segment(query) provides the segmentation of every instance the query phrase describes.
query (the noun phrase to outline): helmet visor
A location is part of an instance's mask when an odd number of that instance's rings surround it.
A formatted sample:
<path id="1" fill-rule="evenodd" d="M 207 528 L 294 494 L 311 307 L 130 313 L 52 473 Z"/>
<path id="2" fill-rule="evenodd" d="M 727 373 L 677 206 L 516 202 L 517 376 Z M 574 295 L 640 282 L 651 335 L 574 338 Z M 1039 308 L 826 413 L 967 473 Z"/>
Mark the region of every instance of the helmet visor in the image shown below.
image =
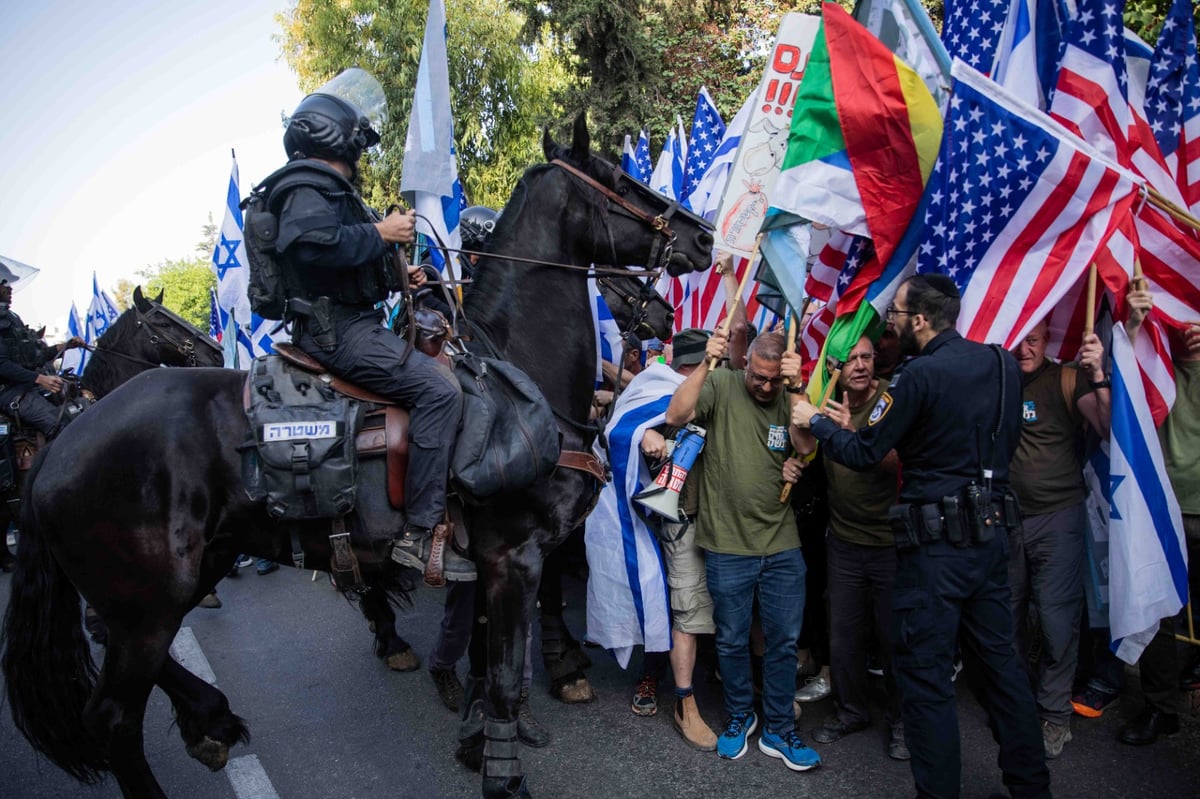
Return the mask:
<path id="1" fill-rule="evenodd" d="M 387 101 L 380 83 L 369 73 L 362 69 L 357 67 L 344 70 L 312 93 L 331 95 L 349 103 L 363 115 L 375 131 L 380 131 L 387 118 Z"/>

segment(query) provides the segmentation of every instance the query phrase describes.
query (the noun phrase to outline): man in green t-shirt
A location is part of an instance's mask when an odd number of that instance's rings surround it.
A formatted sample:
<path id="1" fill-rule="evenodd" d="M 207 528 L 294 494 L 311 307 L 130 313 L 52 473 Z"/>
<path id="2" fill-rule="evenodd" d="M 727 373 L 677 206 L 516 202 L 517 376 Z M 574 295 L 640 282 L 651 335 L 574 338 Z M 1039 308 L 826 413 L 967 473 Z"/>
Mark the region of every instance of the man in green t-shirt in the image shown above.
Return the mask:
<path id="1" fill-rule="evenodd" d="M 1110 389 L 1104 373 L 1104 348 L 1096 334 L 1085 335 L 1077 365 L 1059 364 L 1047 358 L 1048 326 L 1043 319 L 1013 351 L 1022 373 L 1023 423 L 1018 449 L 1010 464 L 1010 481 L 1022 509 L 1022 524 L 1010 530 L 1009 572 L 1016 637 L 1023 661 L 1031 670 L 1032 684 L 1039 709 L 1046 757 L 1056 758 L 1071 738 L 1069 721 L 1073 711 L 1071 702 L 1084 598 L 1083 579 L 1085 564 L 1085 490 L 1083 478 L 1084 421 L 1103 438 L 1109 433 Z M 1039 621 L 1040 652 L 1036 665 L 1028 663 L 1033 637 L 1028 621 L 1032 609 Z"/>
<path id="2" fill-rule="evenodd" d="M 750 663 L 749 636 L 753 608 L 757 596 L 765 642 L 763 665 L 763 699 L 765 730 L 758 744 L 761 751 L 802 772 L 820 765 L 820 757 L 802 741 L 795 730 L 792 704 L 797 659 L 796 647 L 803 616 L 806 570 L 792 508 L 779 500 L 785 461 L 792 447 L 802 454 L 813 448 L 791 423 L 791 398 L 783 384 L 799 377 L 800 357 L 788 351 L 780 334 L 759 335 L 750 346 L 746 370 L 709 370 L 709 362 L 726 354 L 726 335 L 717 332 L 708 340 L 706 360 L 676 389 L 666 413 L 667 424 L 682 425 L 695 420 L 707 430 L 696 537 L 697 544 L 706 551 L 705 566 L 708 589 L 712 597 L 718 658 L 729 719 L 716 744 L 719 756 L 735 760 L 747 752 L 749 735 L 757 728 Z"/>
<path id="3" fill-rule="evenodd" d="M 887 750 L 890 757 L 901 761 L 911 758 L 905 743 L 898 694 L 892 664 L 889 632 L 892 628 L 891 598 L 897 567 L 897 557 L 888 516 L 889 508 L 897 501 L 899 462 L 894 449 L 877 465 L 861 473 L 827 458 L 824 463 L 828 482 L 829 532 L 827 539 L 831 680 L 836 712 L 812 733 L 815 741 L 828 744 L 868 727 L 870 719 L 867 677 L 868 640 L 873 629 L 884 657 L 884 671 L 887 695 L 886 717 L 890 732 Z M 837 394 L 842 400 L 827 403 L 825 414 L 846 430 L 862 429 L 890 382 L 875 378 L 875 348 L 870 337 L 863 335 L 850 351 L 837 382 Z"/>

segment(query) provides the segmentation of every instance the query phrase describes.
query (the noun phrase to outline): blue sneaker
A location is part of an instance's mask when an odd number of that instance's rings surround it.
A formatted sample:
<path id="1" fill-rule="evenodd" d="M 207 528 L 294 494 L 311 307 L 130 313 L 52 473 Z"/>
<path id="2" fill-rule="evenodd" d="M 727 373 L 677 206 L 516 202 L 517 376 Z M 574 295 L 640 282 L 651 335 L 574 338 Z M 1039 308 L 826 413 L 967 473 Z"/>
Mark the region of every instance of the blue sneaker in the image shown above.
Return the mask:
<path id="1" fill-rule="evenodd" d="M 744 755 L 748 749 L 748 737 L 757 729 L 757 715 L 752 712 L 733 714 L 717 742 L 717 752 L 720 757 L 728 759 L 738 759 Z"/>
<path id="2" fill-rule="evenodd" d="M 786 767 L 794 771 L 805 771 L 815 768 L 821 764 L 821 758 L 814 750 L 806 746 L 798 734 L 794 731 L 790 731 L 781 736 L 768 732 L 764 732 L 759 741 L 759 750 L 770 757 L 781 759 Z"/>

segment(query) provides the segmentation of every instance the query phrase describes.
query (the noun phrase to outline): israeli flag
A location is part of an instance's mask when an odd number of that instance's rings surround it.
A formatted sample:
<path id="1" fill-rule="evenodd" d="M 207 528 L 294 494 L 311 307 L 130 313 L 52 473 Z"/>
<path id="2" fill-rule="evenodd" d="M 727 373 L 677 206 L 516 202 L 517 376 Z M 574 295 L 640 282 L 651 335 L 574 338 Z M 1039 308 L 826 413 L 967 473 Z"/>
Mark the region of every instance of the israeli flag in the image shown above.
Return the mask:
<path id="1" fill-rule="evenodd" d="M 446 272 L 446 257 L 439 248 L 442 244 L 452 251 L 461 248 L 460 213 L 465 206 L 463 188 L 457 172 L 452 116 L 449 100 L 451 96 L 446 45 L 446 14 L 443 0 L 430 0 L 413 104 L 406 140 L 401 181 L 401 191 L 406 200 L 417 212 L 417 231 L 425 237 L 422 243 L 429 248 L 431 261 L 440 272 Z"/>
<path id="2" fill-rule="evenodd" d="M 605 485 L 586 527 L 586 547 L 589 569 L 587 593 L 587 640 L 613 651 L 622 668 L 627 668 L 634 645 L 644 645 L 646 651 L 670 651 L 671 635 L 669 594 L 657 537 L 633 507 L 632 498 L 654 481 L 640 453 L 640 443 L 646 430 L 663 423 L 672 394 L 685 378 L 666 365 L 655 361 L 635 377 L 617 399 L 606 432 L 614 479 Z"/>
<path id="3" fill-rule="evenodd" d="M 622 351 L 622 333 L 603 297 L 595 278 L 588 277 L 590 303 L 596 346 L 596 368 L 595 385 L 598 389 L 604 381 L 602 360 L 617 365 Z"/>
<path id="4" fill-rule="evenodd" d="M 1181 511 L 1165 470 L 1162 452 L 1132 347 L 1122 325 L 1114 325 L 1112 341 L 1113 358 L 1110 462 L 1107 480 L 1109 491 L 1109 572 L 1110 622 L 1113 652 L 1122 660 L 1133 665 L 1156 632 L 1161 619 L 1176 615 L 1187 601 L 1188 574 Z"/>
<path id="5" fill-rule="evenodd" d="M 650 187 L 674 200 L 679 200 L 683 191 L 686 159 L 686 140 L 681 119 L 677 116 L 677 124 L 670 131 L 649 182 Z"/>
<path id="6" fill-rule="evenodd" d="M 94 271 L 93 276 L 93 296 L 85 320 L 85 341 L 90 344 L 97 342 L 121 313 L 111 298 L 99 288 L 97 278 Z"/>
<path id="7" fill-rule="evenodd" d="M 66 372 L 69 368 L 76 375 L 81 375 L 90 356 L 90 351 L 83 348 L 68 349 L 63 353 L 60 372 Z M 87 332 L 78 314 L 75 304 L 72 302 L 66 326 L 67 338 L 76 337 L 87 341 Z"/>
<path id="8" fill-rule="evenodd" d="M 225 331 L 221 339 L 223 347 L 226 351 L 225 366 L 235 368 L 247 368 L 255 357 L 273 352 L 270 329 L 275 323 L 269 323 L 252 313 L 248 298 L 249 264 L 244 241 L 244 221 L 240 203 L 239 172 L 235 154 L 233 158 L 225 203 L 225 212 L 212 260 L 217 279 L 216 297 L 220 330 Z"/>

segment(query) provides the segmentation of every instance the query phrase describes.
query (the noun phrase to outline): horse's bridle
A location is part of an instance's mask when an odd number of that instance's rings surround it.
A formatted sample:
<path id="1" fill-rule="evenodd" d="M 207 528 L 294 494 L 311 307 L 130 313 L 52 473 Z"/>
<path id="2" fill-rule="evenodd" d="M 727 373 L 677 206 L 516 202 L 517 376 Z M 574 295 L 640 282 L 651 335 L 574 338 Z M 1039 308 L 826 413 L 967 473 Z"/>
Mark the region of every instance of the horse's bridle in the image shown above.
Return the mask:
<path id="1" fill-rule="evenodd" d="M 160 340 L 182 355 L 188 367 L 196 367 L 198 363 L 194 338 L 179 338 L 165 331 L 156 329 L 151 324 L 151 319 L 156 316 L 160 316 L 172 322 L 185 324 L 190 327 L 185 321 L 160 306 L 155 305 L 149 312 L 144 313 L 140 308 L 135 306 L 136 323 L 139 329 L 145 330 L 149 336 L 151 344 L 158 346 Z M 200 335 L 200 331 L 196 330 L 196 335 Z"/>
<path id="2" fill-rule="evenodd" d="M 660 213 L 653 215 L 637 207 L 616 192 L 580 170 L 560 159 L 553 159 L 549 163 L 564 170 L 597 191 L 609 201 L 617 206 L 615 210 L 643 223 L 662 236 L 662 238 L 654 238 L 646 269 L 661 272 L 670 259 L 677 236 L 669 225 L 669 221 L 682 207 L 678 202 L 666 196 L 647 190 L 666 203 L 666 208 Z M 613 166 L 613 181 L 614 185 L 627 176 L 618 166 Z"/>

